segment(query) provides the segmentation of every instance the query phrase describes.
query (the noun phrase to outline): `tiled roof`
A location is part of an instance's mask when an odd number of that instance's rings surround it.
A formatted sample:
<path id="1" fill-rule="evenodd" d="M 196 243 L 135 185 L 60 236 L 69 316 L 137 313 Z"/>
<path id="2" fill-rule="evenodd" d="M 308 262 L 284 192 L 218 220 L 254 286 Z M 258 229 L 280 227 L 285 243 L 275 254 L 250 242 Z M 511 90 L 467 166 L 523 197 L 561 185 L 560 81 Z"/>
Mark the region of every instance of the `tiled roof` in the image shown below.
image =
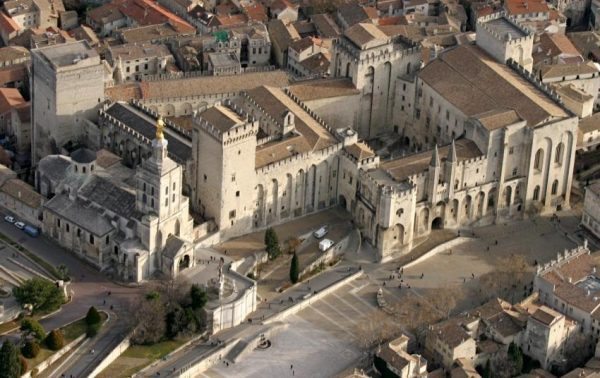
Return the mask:
<path id="1" fill-rule="evenodd" d="M 90 201 L 96 204 L 101 208 L 106 209 L 124 218 L 130 218 L 134 212 L 136 207 L 136 196 L 132 191 L 126 190 L 116 185 L 112 182 L 104 178 L 94 175 L 79 190 L 78 195 L 82 198 Z"/>
<path id="2" fill-rule="evenodd" d="M 554 321 L 562 316 L 561 314 L 551 309 L 546 306 L 542 306 L 536 310 L 532 316 L 532 318 L 547 326 L 551 326 Z"/>
<path id="3" fill-rule="evenodd" d="M 286 112 L 289 111 L 294 114 L 295 124 L 295 128 L 299 136 L 294 137 L 283 140 L 274 141 L 263 145 L 257 148 L 256 159 L 256 166 L 257 168 L 286 158 L 303 152 L 320 150 L 330 146 L 336 143 L 335 137 L 324 127 L 281 90 L 277 88 L 263 86 L 247 92 L 249 96 L 263 109 L 265 113 L 281 123 Z"/>
<path id="4" fill-rule="evenodd" d="M 328 58 L 324 54 L 320 52 L 320 53 L 315 54 L 308 58 L 300 62 L 300 65 L 305 69 L 311 74 L 326 74 L 329 70 L 330 62 Z"/>
<path id="5" fill-rule="evenodd" d="M 569 85 L 557 86 L 555 88 L 556 92 L 562 97 L 566 97 L 578 102 L 582 102 L 589 101 L 595 97 L 583 91 L 572 84 L 567 84 Z"/>
<path id="6" fill-rule="evenodd" d="M 12 62 L 10 61 L 25 59 L 30 60 L 30 54 L 29 50 L 23 47 L 19 46 L 9 46 L 0 48 L 0 61 L 5 62 Z"/>
<path id="7" fill-rule="evenodd" d="M 114 229 L 110 222 L 105 218 L 102 211 L 79 199 L 72 201 L 66 194 L 60 194 L 55 196 L 46 203 L 44 207 L 62 218 L 87 231 L 95 235 L 101 236 L 105 235 Z"/>
<path id="8" fill-rule="evenodd" d="M 546 94 L 537 88 L 526 79 L 506 65 L 499 63 L 476 46 L 468 45 L 461 45 L 444 53 L 437 59 L 428 64 L 419 74 L 422 80 L 468 117 L 498 109 L 512 109 L 532 127 L 554 118 L 560 119 L 570 117 L 568 113 Z"/>
<path id="9" fill-rule="evenodd" d="M 580 132 L 584 133 L 588 133 L 593 131 L 600 130 L 600 113 L 594 113 L 594 114 L 588 117 L 582 118 L 579 122 L 579 128 Z"/>
<path id="10" fill-rule="evenodd" d="M 381 164 L 380 169 L 387 171 L 396 181 L 402 181 L 412 175 L 423 172 L 428 168 L 432 155 L 432 151 L 426 151 L 390 161 Z M 475 158 L 484 155 L 473 141 L 466 139 L 460 139 L 455 142 L 457 157 L 459 161 Z M 447 156 L 450 145 L 438 148 L 439 156 Z"/>
<path id="11" fill-rule="evenodd" d="M 593 62 L 589 61 L 584 64 L 563 64 L 547 65 L 542 67 L 540 71 L 542 79 L 553 78 L 560 78 L 569 76 L 598 73 L 599 71 Z"/>
<path id="12" fill-rule="evenodd" d="M 25 103 L 25 101 L 17 88 L 0 88 L 0 114 L 4 114 L 8 112 L 12 109 L 16 107 Z"/>
<path id="13" fill-rule="evenodd" d="M 343 35 L 361 49 L 376 47 L 388 42 L 389 38 L 384 32 L 375 25 L 366 23 L 360 23 L 348 28 Z"/>
<path id="14" fill-rule="evenodd" d="M 318 32 L 320 37 L 325 38 L 334 38 L 338 37 L 341 33 L 338 27 L 328 14 L 317 14 L 311 16 L 311 19 L 316 28 Z"/>
<path id="15" fill-rule="evenodd" d="M 549 8 L 545 0 L 506 0 L 504 5 L 506 9 L 510 15 L 532 14 L 539 13 L 545 13 L 549 12 Z"/>
<path id="16" fill-rule="evenodd" d="M 522 119 L 515 110 L 496 109 L 474 116 L 485 128 L 489 130 L 493 130 L 505 127 L 521 121 Z"/>
<path id="17" fill-rule="evenodd" d="M 347 152 L 359 161 L 368 158 L 375 156 L 375 154 L 371 148 L 366 144 L 362 142 L 358 142 L 344 148 Z"/>
<path id="18" fill-rule="evenodd" d="M 8 35 L 17 31 L 21 29 L 20 28 L 18 24 L 10 17 L 3 12 L 0 11 L 0 29 Z"/>
<path id="19" fill-rule="evenodd" d="M 8 179 L 0 189 L 4 193 L 24 204 L 31 208 L 36 209 L 42 205 L 43 197 L 38 193 L 28 184 L 18 179 Z"/>
<path id="20" fill-rule="evenodd" d="M 370 18 L 369 15 L 365 9 L 357 3 L 351 2 L 342 5 L 338 7 L 337 11 L 340 16 L 348 25 L 350 27 L 357 24 L 361 22 L 370 22 Z"/>
<path id="21" fill-rule="evenodd" d="M 289 91 L 302 101 L 308 101 L 334 97 L 349 96 L 360 94 L 360 91 L 354 87 L 351 79 L 345 78 L 339 79 L 319 79 L 307 81 L 302 81 L 294 84 L 289 87 Z"/>
<path id="22" fill-rule="evenodd" d="M 222 132 L 225 132 L 231 129 L 232 127 L 244 124 L 244 121 L 240 117 L 227 107 L 219 105 L 214 106 L 209 108 L 199 114 L 200 119 L 201 118 Z"/>
<path id="23" fill-rule="evenodd" d="M 223 77 L 209 76 L 181 79 L 142 82 L 140 85 L 143 99 L 165 98 L 201 95 L 206 95 L 235 92 L 252 89 L 264 85 L 278 87 L 283 87 L 289 85 L 289 79 L 286 72 L 278 70 L 262 72 L 248 73 L 240 75 L 228 76 L 225 80 Z"/>

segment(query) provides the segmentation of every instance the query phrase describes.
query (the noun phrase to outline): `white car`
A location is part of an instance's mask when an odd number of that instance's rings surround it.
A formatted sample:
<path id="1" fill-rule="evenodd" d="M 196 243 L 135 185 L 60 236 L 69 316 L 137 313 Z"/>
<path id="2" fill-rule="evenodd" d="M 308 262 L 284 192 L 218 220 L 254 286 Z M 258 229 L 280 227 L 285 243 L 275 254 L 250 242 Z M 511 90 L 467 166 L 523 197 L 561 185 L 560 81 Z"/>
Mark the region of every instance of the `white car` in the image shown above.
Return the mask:
<path id="1" fill-rule="evenodd" d="M 313 236 L 318 239 L 320 239 L 324 237 L 328 232 L 327 226 L 323 226 L 317 230 L 313 233 Z"/>
<path id="2" fill-rule="evenodd" d="M 15 223 L 14 222 L 15 227 L 19 228 L 17 229 L 23 230 L 25 227 L 25 223 L 20 221 Z"/>
<path id="3" fill-rule="evenodd" d="M 13 223 L 15 222 L 15 218 L 9 215 L 6 215 L 4 218 L 5 221 L 12 224 Z"/>
<path id="4" fill-rule="evenodd" d="M 323 252 L 327 251 L 330 248 L 335 244 L 335 242 L 329 239 L 323 239 L 319 244 L 319 250 Z"/>

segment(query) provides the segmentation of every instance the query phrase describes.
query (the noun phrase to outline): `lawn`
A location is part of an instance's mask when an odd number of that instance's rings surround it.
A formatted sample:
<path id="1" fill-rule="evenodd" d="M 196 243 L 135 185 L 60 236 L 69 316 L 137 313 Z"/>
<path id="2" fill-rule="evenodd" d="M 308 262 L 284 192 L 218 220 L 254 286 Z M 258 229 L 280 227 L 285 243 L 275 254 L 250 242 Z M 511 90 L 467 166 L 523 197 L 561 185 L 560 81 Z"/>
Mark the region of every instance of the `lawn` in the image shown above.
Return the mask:
<path id="1" fill-rule="evenodd" d="M 65 339 L 65 343 L 68 343 L 74 340 L 78 337 L 86 332 L 87 326 L 84 318 L 76 321 L 62 328 L 63 334 Z M 107 320 L 107 314 L 103 312 L 99 312 L 103 323 Z"/>
<path id="2" fill-rule="evenodd" d="M 135 345 L 131 346 L 109 366 L 97 376 L 100 378 L 129 377 L 155 361 L 165 356 L 189 340 L 183 339 L 181 340 L 166 341 L 151 345 Z"/>
<path id="3" fill-rule="evenodd" d="M 153 360 L 159 359 L 163 357 L 183 344 L 188 340 L 186 338 L 181 340 L 172 340 L 160 342 L 152 345 L 133 345 L 128 348 L 122 355 L 126 357 L 137 358 L 145 358 Z"/>

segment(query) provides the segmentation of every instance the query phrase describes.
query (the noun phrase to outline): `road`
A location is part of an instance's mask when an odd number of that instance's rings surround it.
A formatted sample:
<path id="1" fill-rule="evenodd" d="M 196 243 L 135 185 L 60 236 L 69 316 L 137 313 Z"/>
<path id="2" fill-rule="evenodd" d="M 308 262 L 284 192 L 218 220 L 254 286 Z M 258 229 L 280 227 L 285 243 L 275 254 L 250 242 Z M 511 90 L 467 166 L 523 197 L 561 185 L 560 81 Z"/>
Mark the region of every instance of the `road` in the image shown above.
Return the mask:
<path id="1" fill-rule="evenodd" d="M 85 316 L 90 306 L 94 306 L 100 310 L 112 312 L 112 320 L 107 325 L 106 329 L 88 343 L 89 349 L 95 349 L 94 355 L 78 355 L 65 365 L 63 373 L 77 377 L 86 376 L 80 372 L 87 372 L 91 364 L 99 362 L 110 350 L 109 346 L 115 344 L 115 337 L 125 334 L 125 328 L 128 324 L 130 305 L 131 301 L 139 292 L 139 288 L 132 288 L 116 284 L 108 279 L 101 273 L 76 257 L 44 236 L 34 238 L 30 237 L 9 223 L 0 222 L 0 232 L 51 264 L 55 266 L 62 264 L 66 266 L 73 279 L 67 290 L 72 294 L 72 300 L 63 306 L 60 311 L 42 320 L 42 324 L 46 330 L 51 330 L 65 325 Z M 109 310 L 112 304 L 113 310 Z M 3 218 L 5 214 L 0 213 Z"/>

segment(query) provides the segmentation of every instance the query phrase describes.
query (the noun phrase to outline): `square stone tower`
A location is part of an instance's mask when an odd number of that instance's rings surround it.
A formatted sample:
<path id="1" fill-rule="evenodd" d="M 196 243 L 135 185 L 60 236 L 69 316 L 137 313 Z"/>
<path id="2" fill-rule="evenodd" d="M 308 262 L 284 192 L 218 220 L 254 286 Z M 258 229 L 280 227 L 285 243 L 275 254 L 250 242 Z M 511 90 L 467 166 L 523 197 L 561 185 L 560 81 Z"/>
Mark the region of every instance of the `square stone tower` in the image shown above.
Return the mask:
<path id="1" fill-rule="evenodd" d="M 71 43 L 61 44 L 32 50 L 32 80 L 31 84 L 32 122 L 32 160 L 35 165 L 43 157 L 53 153 L 59 153 L 63 145 L 70 140 L 78 140 L 82 136 L 84 128 L 82 126 L 84 119 L 96 120 L 98 107 L 104 98 L 104 67 L 99 55 L 85 40 Z"/>
<path id="2" fill-rule="evenodd" d="M 195 173 L 195 182 L 193 194 L 193 208 L 206 219 L 213 219 L 220 230 L 227 229 L 228 233 L 233 234 L 252 229 L 257 181 L 255 167 L 257 140 L 259 125 L 258 121 L 251 118 L 240 108 L 229 102 L 225 104 L 212 106 L 194 117 L 193 142 L 193 155 L 196 162 Z"/>

